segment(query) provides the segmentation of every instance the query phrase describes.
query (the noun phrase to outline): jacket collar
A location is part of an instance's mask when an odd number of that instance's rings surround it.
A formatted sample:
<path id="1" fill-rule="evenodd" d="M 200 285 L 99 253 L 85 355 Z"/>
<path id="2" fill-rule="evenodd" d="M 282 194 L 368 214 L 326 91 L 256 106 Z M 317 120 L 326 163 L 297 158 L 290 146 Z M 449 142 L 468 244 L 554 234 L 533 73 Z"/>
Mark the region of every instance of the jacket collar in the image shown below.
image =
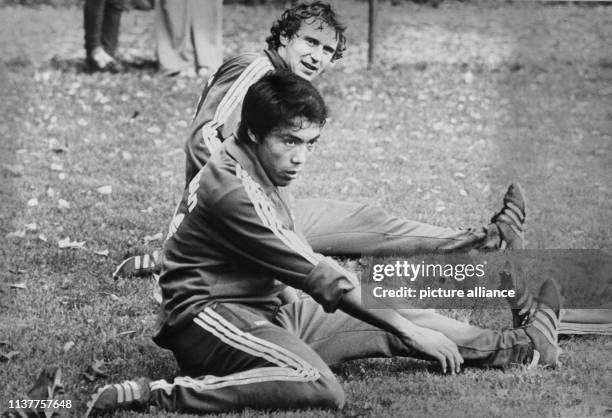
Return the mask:
<path id="1" fill-rule="evenodd" d="M 264 50 L 264 54 L 265 53 L 276 70 L 287 70 L 289 71 L 290 69 L 286 62 L 282 59 L 276 50 L 272 50 L 268 49 L 269 50 Z"/>
<path id="2" fill-rule="evenodd" d="M 237 140 L 234 134 L 223 143 L 227 153 L 235 160 L 239 163 L 242 168 L 261 186 L 267 196 L 278 188 L 273 184 L 256 156 L 252 147 Z"/>

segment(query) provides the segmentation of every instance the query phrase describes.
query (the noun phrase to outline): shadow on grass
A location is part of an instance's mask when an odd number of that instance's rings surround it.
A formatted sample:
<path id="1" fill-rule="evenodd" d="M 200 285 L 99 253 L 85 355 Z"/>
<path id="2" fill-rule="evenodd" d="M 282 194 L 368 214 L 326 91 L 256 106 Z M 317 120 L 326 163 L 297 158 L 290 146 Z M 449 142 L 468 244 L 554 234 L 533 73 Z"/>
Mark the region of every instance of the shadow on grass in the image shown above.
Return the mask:
<path id="1" fill-rule="evenodd" d="M 97 72 L 91 69 L 83 58 L 67 58 L 53 57 L 50 61 L 50 66 L 57 70 L 68 73 L 78 73 L 91 74 Z M 140 72 L 156 73 L 159 67 L 157 61 L 149 59 L 135 59 L 129 62 L 123 61 L 124 70 L 120 73 Z"/>

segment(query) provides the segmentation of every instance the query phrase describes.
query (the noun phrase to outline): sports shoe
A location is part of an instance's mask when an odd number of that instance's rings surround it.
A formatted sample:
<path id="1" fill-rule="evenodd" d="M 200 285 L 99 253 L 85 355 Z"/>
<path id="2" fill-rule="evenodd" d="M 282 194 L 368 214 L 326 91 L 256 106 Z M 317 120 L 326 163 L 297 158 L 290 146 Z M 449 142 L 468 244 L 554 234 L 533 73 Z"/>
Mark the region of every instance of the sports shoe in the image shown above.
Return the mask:
<path id="1" fill-rule="evenodd" d="M 499 288 L 505 290 L 515 290 L 515 297 L 505 297 L 511 309 L 513 321 L 513 328 L 517 328 L 529 325 L 537 308 L 537 300 L 533 296 L 527 285 L 524 276 L 517 274 L 510 261 L 506 261 L 499 273 L 500 279 L 500 284 Z"/>
<path id="2" fill-rule="evenodd" d="M 491 222 L 495 224 L 498 228 L 501 236 L 500 249 L 524 249 L 524 224 L 526 217 L 526 203 L 521 187 L 518 183 L 514 183 L 509 186 L 503 200 L 504 205 L 500 211 L 491 218 Z"/>
<path id="3" fill-rule="evenodd" d="M 151 394 L 149 386 L 150 379 L 144 378 L 137 378 L 136 380 L 126 381 L 119 384 L 111 384 L 98 389 L 87 404 L 88 409 L 85 414 L 85 418 L 104 415 L 121 409 L 138 411 L 147 409 Z"/>
<path id="4" fill-rule="evenodd" d="M 115 270 L 112 275 L 112 279 L 117 279 L 120 277 L 143 276 L 149 274 L 159 274 L 161 269 L 160 256 L 160 251 L 154 251 L 153 253 L 134 256 L 125 259 Z"/>
<path id="5" fill-rule="evenodd" d="M 524 328 L 526 333 L 530 338 L 534 345 L 534 356 L 530 366 L 540 365 L 557 367 L 559 355 L 561 350 L 558 345 L 558 333 L 561 302 L 561 296 L 558 288 L 554 280 L 550 279 L 542 284 L 538 297 L 538 306 L 534 313 L 532 323 Z"/>

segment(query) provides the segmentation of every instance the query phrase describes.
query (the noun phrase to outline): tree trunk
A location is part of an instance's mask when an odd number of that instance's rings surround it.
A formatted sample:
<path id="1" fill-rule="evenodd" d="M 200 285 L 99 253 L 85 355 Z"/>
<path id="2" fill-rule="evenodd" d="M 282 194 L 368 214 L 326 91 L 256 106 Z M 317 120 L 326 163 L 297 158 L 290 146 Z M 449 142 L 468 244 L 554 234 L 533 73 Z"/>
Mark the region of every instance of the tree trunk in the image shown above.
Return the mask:
<path id="1" fill-rule="evenodd" d="M 377 38 L 376 34 L 377 30 L 377 24 L 378 0 L 368 0 L 369 10 L 369 16 L 368 39 L 368 69 L 371 69 L 376 58 L 376 48 Z"/>

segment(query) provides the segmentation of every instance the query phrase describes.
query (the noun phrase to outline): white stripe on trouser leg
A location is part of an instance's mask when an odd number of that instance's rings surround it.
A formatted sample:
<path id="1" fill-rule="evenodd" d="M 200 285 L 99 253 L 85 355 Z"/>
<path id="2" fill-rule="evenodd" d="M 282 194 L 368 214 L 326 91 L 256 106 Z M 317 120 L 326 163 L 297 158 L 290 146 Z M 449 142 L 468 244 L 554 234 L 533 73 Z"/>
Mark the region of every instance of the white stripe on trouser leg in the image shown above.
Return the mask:
<path id="1" fill-rule="evenodd" d="M 175 387 L 180 387 L 194 390 L 200 392 L 234 386 L 274 381 L 285 381 L 302 382 L 315 381 L 319 378 L 319 374 L 309 379 L 305 379 L 303 375 L 297 373 L 292 369 L 284 367 L 263 367 L 242 372 L 236 373 L 220 377 L 211 375 L 206 375 L 201 378 L 179 377 L 175 378 L 173 383 L 169 383 L 164 380 L 155 381 L 150 384 L 150 390 L 163 390 L 166 394 L 170 395 Z"/>
<path id="2" fill-rule="evenodd" d="M 150 258 L 149 254 L 144 254 L 143 259 L 143 264 L 142 262 L 143 268 L 148 268 L 150 263 Z"/>
<path id="3" fill-rule="evenodd" d="M 136 270 L 140 269 L 141 263 L 140 256 L 136 256 L 134 260 L 135 270 Z"/>

